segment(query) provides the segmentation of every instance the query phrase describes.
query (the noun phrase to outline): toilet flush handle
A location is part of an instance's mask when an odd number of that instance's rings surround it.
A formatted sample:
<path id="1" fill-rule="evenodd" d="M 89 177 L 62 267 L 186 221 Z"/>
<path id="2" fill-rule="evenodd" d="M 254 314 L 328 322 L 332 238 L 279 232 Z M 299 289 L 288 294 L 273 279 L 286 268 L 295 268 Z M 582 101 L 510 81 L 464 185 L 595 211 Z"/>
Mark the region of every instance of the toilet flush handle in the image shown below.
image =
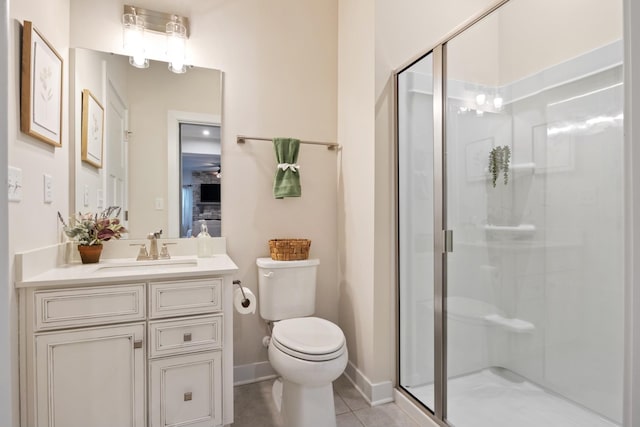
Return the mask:
<path id="1" fill-rule="evenodd" d="M 274 274 L 274 273 L 270 271 L 271 272 L 265 273 L 263 275 L 264 277 L 269 278 L 273 276 Z"/>

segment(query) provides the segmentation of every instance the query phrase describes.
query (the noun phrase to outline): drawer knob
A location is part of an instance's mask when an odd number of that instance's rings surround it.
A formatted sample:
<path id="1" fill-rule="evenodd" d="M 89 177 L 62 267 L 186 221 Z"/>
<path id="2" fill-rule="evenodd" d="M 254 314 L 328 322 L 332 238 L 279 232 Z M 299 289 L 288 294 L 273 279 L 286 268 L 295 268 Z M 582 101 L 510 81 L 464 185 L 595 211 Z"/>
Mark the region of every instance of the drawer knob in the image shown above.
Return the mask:
<path id="1" fill-rule="evenodd" d="M 192 399 L 192 392 L 188 392 L 184 393 L 184 401 L 191 401 Z"/>
<path id="2" fill-rule="evenodd" d="M 183 341 L 185 342 L 189 342 L 192 341 L 192 334 L 190 333 L 184 333 L 183 337 Z"/>

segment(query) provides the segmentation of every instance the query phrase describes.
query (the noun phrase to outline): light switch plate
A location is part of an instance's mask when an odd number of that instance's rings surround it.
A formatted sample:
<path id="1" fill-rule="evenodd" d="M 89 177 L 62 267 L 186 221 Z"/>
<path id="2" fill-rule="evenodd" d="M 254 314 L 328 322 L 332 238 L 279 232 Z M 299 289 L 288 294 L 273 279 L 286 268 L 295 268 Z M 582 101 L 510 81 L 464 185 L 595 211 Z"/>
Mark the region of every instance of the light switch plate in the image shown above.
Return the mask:
<path id="1" fill-rule="evenodd" d="M 43 189 L 44 193 L 43 198 L 44 203 L 52 203 L 53 201 L 53 180 L 52 176 L 48 174 L 44 174 L 43 177 Z"/>
<path id="2" fill-rule="evenodd" d="M 84 186 L 83 197 L 83 203 L 84 207 L 88 207 L 89 205 L 89 189 L 88 185 L 86 185 Z"/>
<path id="3" fill-rule="evenodd" d="M 155 209 L 158 210 L 163 210 L 164 208 L 164 199 L 161 197 L 157 197 L 155 200 Z"/>
<path id="4" fill-rule="evenodd" d="M 22 169 L 10 166 L 8 168 L 8 200 L 11 201 L 18 202 L 22 200 Z"/>
<path id="5" fill-rule="evenodd" d="M 97 196 L 96 205 L 98 209 L 103 209 L 104 205 L 104 193 L 103 189 L 98 189 L 97 192 Z"/>

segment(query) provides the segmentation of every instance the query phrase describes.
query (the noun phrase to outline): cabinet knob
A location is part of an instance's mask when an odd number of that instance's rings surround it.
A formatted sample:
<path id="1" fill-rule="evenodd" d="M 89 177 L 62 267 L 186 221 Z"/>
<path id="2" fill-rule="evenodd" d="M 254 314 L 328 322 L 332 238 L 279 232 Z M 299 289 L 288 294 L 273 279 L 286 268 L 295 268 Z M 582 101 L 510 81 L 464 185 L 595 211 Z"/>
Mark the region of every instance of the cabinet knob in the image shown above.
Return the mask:
<path id="1" fill-rule="evenodd" d="M 135 340 L 133 344 L 133 348 L 136 349 L 142 348 L 142 340 Z"/>
<path id="2" fill-rule="evenodd" d="M 184 401 L 191 401 L 192 399 L 192 392 L 188 392 L 184 393 Z"/>
<path id="3" fill-rule="evenodd" d="M 192 341 L 192 334 L 190 333 L 184 333 L 183 337 L 183 341 L 185 342 L 189 342 Z"/>

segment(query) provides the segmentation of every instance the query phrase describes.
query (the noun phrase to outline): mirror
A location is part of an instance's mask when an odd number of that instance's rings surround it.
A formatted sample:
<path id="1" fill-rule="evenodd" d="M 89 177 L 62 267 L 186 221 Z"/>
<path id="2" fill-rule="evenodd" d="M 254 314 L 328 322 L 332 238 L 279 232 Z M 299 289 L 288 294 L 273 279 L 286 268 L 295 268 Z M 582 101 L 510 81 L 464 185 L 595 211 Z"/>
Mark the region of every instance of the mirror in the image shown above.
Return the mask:
<path id="1" fill-rule="evenodd" d="M 143 238 L 150 232 L 162 229 L 164 238 L 188 237 L 199 233 L 201 221 L 206 223 L 212 236 L 220 236 L 221 210 L 219 193 L 221 172 L 221 71 L 195 67 L 182 74 L 176 74 L 169 71 L 165 62 L 151 61 L 148 69 L 138 69 L 130 66 L 128 57 L 85 49 L 71 49 L 70 107 L 72 112 L 71 131 L 74 160 L 70 179 L 75 191 L 70 204 L 70 212 L 96 212 L 110 206 L 122 206 L 121 218 L 129 230 L 128 238 Z M 82 160 L 83 91 L 87 91 L 102 107 L 104 114 L 103 121 L 102 168 Z"/>

